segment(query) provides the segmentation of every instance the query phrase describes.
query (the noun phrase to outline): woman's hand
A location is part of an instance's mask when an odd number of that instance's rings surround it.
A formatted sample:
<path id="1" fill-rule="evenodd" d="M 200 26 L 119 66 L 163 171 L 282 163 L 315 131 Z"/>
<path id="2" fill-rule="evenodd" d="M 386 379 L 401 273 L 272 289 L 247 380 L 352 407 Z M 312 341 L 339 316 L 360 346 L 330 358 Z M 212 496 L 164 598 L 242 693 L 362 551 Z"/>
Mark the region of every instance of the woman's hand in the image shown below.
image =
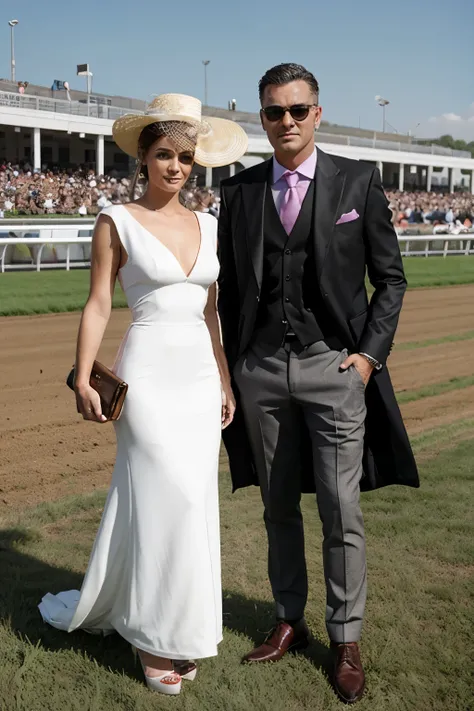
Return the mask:
<path id="1" fill-rule="evenodd" d="M 88 384 L 80 386 L 75 386 L 76 400 L 78 412 L 87 420 L 103 423 L 107 421 L 106 417 L 102 413 L 101 403 L 99 394 L 89 385 Z"/>
<path id="2" fill-rule="evenodd" d="M 222 429 L 226 428 L 230 425 L 233 420 L 235 412 L 236 407 L 236 403 L 230 383 L 226 383 L 221 385 L 222 398 Z"/>

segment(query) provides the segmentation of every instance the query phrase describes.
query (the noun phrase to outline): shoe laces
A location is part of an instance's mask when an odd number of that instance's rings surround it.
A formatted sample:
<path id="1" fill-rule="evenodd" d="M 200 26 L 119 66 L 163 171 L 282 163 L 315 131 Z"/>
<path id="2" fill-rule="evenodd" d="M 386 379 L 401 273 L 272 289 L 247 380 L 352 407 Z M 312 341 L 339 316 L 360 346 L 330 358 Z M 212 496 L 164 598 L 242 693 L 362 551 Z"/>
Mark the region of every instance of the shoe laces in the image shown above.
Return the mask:
<path id="1" fill-rule="evenodd" d="M 340 655 L 340 659 L 341 663 L 345 663 L 355 668 L 357 667 L 357 663 L 355 649 L 348 645 L 344 645 Z"/>

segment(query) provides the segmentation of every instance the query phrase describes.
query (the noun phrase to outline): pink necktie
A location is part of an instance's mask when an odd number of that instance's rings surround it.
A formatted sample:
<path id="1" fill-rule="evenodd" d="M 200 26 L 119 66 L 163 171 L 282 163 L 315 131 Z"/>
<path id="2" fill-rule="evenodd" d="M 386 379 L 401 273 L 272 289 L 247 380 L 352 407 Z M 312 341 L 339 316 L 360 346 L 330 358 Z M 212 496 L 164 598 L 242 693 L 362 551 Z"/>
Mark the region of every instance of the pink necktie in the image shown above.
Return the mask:
<path id="1" fill-rule="evenodd" d="M 283 226 L 288 235 L 290 234 L 298 217 L 301 207 L 300 197 L 298 193 L 297 186 L 299 179 L 298 173 L 293 173 L 287 172 L 282 176 L 286 179 L 288 187 L 283 197 L 280 208 L 280 218 Z"/>

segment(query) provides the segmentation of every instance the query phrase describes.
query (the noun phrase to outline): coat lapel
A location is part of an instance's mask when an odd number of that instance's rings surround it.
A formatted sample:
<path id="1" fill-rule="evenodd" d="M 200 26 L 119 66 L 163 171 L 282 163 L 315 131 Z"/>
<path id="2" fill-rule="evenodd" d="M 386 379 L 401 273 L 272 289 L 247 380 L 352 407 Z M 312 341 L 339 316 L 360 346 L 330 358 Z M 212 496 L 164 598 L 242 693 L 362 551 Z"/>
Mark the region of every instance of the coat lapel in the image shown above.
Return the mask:
<path id="1" fill-rule="evenodd" d="M 243 183 L 241 186 L 243 203 L 246 220 L 246 238 L 248 251 L 255 275 L 259 291 L 261 287 L 263 271 L 263 233 L 264 209 L 268 177 L 271 161 L 266 161 L 259 166 L 251 183 Z"/>
<path id="2" fill-rule="evenodd" d="M 329 155 L 317 148 L 317 161 L 315 187 L 316 191 L 315 201 L 314 230 L 314 239 L 317 274 L 320 279 L 324 265 L 330 246 L 340 203 L 342 199 L 346 175 L 336 165 Z"/>

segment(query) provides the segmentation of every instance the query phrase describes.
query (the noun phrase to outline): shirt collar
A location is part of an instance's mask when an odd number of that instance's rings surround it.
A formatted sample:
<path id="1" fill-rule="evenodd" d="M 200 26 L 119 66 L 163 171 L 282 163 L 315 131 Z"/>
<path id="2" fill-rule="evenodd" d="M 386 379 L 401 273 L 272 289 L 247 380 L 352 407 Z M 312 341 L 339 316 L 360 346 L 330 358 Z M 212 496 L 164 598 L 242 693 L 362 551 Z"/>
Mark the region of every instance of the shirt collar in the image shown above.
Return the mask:
<path id="1" fill-rule="evenodd" d="M 313 153 L 294 171 L 289 172 L 294 172 L 307 179 L 314 179 L 317 162 L 317 151 L 315 146 Z M 279 163 L 275 156 L 273 156 L 273 184 L 276 184 L 288 170 Z"/>

